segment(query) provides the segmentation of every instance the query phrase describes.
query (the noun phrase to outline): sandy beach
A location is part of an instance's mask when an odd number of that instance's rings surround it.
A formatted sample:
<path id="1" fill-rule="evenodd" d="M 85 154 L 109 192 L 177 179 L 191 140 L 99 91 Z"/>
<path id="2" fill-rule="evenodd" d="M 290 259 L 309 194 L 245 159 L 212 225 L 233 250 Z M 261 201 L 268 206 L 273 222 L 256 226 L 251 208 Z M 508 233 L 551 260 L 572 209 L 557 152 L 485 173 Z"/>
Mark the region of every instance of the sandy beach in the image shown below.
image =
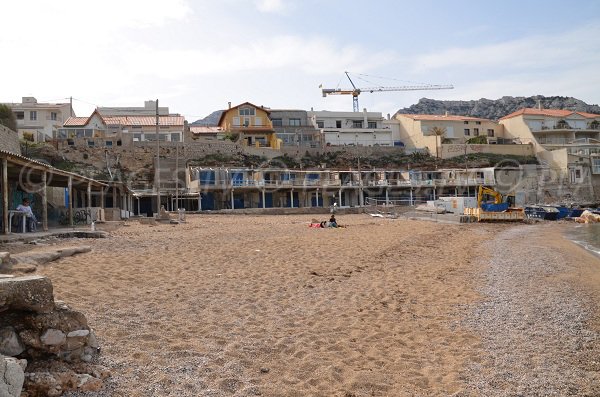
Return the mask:
<path id="1" fill-rule="evenodd" d="M 98 362 L 114 370 L 104 390 L 87 396 L 395 396 L 600 395 L 599 320 L 597 309 L 600 286 L 600 260 L 561 237 L 561 226 L 455 225 L 421 221 L 372 218 L 367 215 L 339 215 L 339 222 L 349 227 L 337 229 L 308 229 L 311 216 L 249 216 L 189 215 L 187 224 L 148 226 L 134 222 L 111 233 L 111 238 L 81 241 L 92 246 L 92 252 L 55 262 L 38 272 L 52 278 L 56 298 L 85 313 L 103 348 Z"/>

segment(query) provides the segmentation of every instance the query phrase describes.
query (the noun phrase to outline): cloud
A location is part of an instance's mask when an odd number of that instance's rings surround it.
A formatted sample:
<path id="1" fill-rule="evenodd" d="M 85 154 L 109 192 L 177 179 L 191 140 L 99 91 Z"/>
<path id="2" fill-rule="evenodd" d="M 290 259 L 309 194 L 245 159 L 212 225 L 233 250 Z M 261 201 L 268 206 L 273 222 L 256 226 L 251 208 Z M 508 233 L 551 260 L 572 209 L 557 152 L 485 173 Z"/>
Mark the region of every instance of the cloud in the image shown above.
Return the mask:
<path id="1" fill-rule="evenodd" d="M 413 64 L 413 71 L 424 72 L 439 69 L 455 68 L 474 69 L 478 68 L 509 69 L 517 69 L 530 68 L 534 70 L 542 68 L 565 67 L 572 65 L 600 61 L 600 24 L 591 24 L 575 30 L 543 36 L 535 36 L 494 44 L 471 47 L 457 47 L 437 52 L 428 53 L 417 56 Z"/>
<path id="2" fill-rule="evenodd" d="M 285 11 L 287 7 L 283 0 L 256 0 L 255 3 L 259 11 L 266 13 L 281 13 Z"/>

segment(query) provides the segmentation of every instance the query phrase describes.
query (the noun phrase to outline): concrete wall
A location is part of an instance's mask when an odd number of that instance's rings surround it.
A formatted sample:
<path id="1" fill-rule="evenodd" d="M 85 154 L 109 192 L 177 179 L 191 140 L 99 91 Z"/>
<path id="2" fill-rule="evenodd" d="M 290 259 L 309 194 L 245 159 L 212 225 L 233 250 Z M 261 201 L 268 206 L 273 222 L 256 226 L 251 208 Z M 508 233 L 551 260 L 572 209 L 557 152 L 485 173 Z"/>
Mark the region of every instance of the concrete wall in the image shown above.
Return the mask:
<path id="1" fill-rule="evenodd" d="M 442 159 L 446 159 L 459 156 L 466 154 L 484 153 L 491 154 L 525 156 L 534 156 L 535 154 L 534 148 L 532 144 L 519 145 L 515 144 L 514 145 L 482 144 L 442 144 L 440 154 Z"/>
<path id="2" fill-rule="evenodd" d="M 21 154 L 19 137 L 17 132 L 13 131 L 2 125 L 0 125 L 0 150 L 5 150 L 17 154 Z"/>

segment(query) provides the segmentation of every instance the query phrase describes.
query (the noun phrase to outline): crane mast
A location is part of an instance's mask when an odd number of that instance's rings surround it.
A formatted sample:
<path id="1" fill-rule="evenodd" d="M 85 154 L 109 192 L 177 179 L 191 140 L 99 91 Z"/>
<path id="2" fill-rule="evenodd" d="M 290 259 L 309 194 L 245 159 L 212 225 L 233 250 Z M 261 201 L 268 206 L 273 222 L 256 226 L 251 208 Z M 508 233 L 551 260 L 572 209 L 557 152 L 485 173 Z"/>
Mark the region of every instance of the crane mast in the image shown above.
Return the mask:
<path id="1" fill-rule="evenodd" d="M 436 85 L 430 84 L 416 85 L 389 87 L 373 87 L 357 88 L 347 71 L 345 73 L 352 86 L 352 89 L 338 89 L 322 88 L 322 96 L 325 97 L 328 95 L 352 95 L 353 99 L 353 111 L 356 112 L 360 111 L 358 97 L 363 92 L 382 92 L 405 91 L 427 90 L 431 90 L 454 89 L 453 85 Z"/>

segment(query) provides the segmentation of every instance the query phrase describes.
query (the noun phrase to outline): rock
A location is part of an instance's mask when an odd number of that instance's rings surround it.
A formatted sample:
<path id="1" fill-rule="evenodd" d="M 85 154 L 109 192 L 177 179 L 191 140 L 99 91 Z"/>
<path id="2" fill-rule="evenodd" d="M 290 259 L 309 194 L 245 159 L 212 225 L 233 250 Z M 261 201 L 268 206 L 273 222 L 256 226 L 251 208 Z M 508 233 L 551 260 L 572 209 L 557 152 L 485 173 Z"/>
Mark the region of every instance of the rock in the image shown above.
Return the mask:
<path id="1" fill-rule="evenodd" d="M 0 312 L 8 310 L 13 310 L 30 311 L 40 313 L 50 313 L 54 308 L 53 288 L 49 279 L 41 276 L 22 276 L 24 277 L 6 278 L 0 279 Z"/>
<path id="2" fill-rule="evenodd" d="M 55 329 L 48 329 L 40 338 L 42 343 L 46 345 L 61 345 L 65 343 L 66 339 L 66 335 L 62 331 Z"/>
<path id="3" fill-rule="evenodd" d="M 94 349 L 98 349 L 99 347 L 99 346 L 95 333 L 92 331 L 91 330 L 88 339 L 88 346 L 89 346 Z"/>
<path id="4" fill-rule="evenodd" d="M 30 264 L 22 263 L 20 264 L 16 264 L 11 266 L 11 271 L 17 273 L 32 273 L 36 271 L 37 270 L 37 266 L 33 264 Z"/>
<path id="5" fill-rule="evenodd" d="M 24 381 L 24 376 L 23 361 L 27 364 L 25 360 L 18 360 L 14 358 L 0 355 L 0 397 L 19 397 L 21 394 L 22 388 Z"/>
<path id="6" fill-rule="evenodd" d="M 16 356 L 20 354 L 25 351 L 25 347 L 19 337 L 19 336 L 13 327 L 5 327 L 0 329 L 0 354 L 11 356 Z"/>
<path id="7" fill-rule="evenodd" d="M 89 246 L 79 246 L 81 247 L 76 247 L 64 248 L 57 251 L 61 257 L 59 258 L 63 258 L 71 256 L 82 253 L 86 253 L 91 251 L 91 247 Z"/>
<path id="8" fill-rule="evenodd" d="M 78 379 L 77 388 L 81 391 L 99 391 L 102 387 L 102 381 L 88 374 L 80 374 L 76 376 Z"/>
<path id="9" fill-rule="evenodd" d="M 90 333 L 90 331 L 85 329 L 81 330 L 78 330 L 72 331 L 67 334 L 67 338 L 83 337 L 87 337 Z"/>

